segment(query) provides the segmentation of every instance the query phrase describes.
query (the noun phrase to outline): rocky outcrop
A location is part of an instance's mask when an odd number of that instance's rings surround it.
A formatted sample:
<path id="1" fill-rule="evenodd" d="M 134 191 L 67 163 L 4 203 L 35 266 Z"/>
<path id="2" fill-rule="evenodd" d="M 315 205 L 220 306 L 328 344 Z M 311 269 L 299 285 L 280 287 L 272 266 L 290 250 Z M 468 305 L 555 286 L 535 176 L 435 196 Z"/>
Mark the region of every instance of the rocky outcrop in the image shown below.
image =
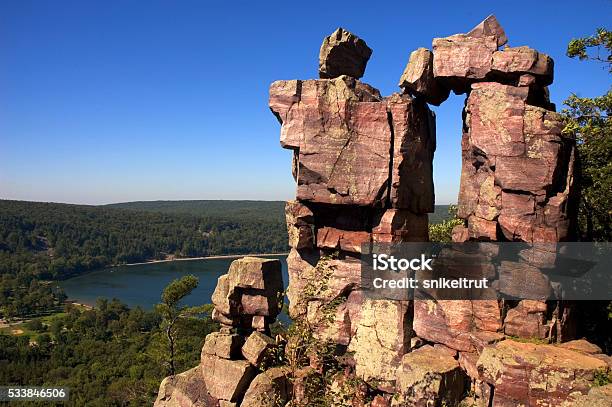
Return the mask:
<path id="1" fill-rule="evenodd" d="M 273 323 L 280 310 L 282 302 L 283 283 L 280 260 L 251 257 L 245 257 L 231 262 L 228 273 L 220 276 L 212 298 L 214 306 L 213 317 L 221 326 L 220 331 L 207 335 L 202 349 L 200 365 L 186 372 L 166 378 L 162 383 L 156 403 L 156 407 L 225 407 L 240 405 L 247 393 L 250 397 L 242 405 L 268 405 L 266 404 L 253 404 L 263 389 L 269 389 L 271 385 L 267 381 L 268 377 L 271 383 L 277 383 L 278 379 L 273 372 L 262 378 L 257 372 L 272 355 L 272 349 L 277 346 L 276 341 L 269 336 L 269 325 Z M 252 382 L 255 387 L 251 389 Z"/>
<path id="2" fill-rule="evenodd" d="M 155 407 L 208 407 L 216 404 L 217 400 L 210 396 L 205 385 L 201 370 L 198 366 L 192 369 L 177 375 L 165 378 L 160 385 L 158 396 L 155 402 Z"/>
<path id="3" fill-rule="evenodd" d="M 408 63 L 399 81 L 399 86 L 403 88 L 404 92 L 416 96 L 424 97 L 428 103 L 438 106 L 448 98 L 450 90 L 442 85 L 439 80 L 434 77 L 433 64 L 433 53 L 429 50 L 425 48 L 419 48 L 411 53 Z"/>
<path id="4" fill-rule="evenodd" d="M 424 407 L 432 405 L 457 405 L 460 401 L 464 392 L 467 377 L 454 357 L 431 346 L 427 345 L 403 356 L 401 364 L 397 372 L 397 392 L 391 403 L 392 406 L 405 406 Z"/>
<path id="5" fill-rule="evenodd" d="M 435 146 L 435 129 L 434 118 L 425 101 L 398 94 L 383 99 L 377 89 L 358 81 L 365 66 L 356 73 L 346 69 L 320 76 L 334 79 L 278 81 L 271 84 L 269 106 L 281 123 L 281 145 L 294 151 L 297 187 L 296 200 L 288 203 L 286 210 L 291 252 L 288 258 L 290 314 L 292 318 L 305 320 L 316 338 L 347 347 L 354 360 L 356 375 L 363 380 L 378 381 L 381 389 L 393 389 L 395 372 L 412 334 L 410 307 L 408 303 L 366 301 L 360 290 L 361 280 L 359 254 L 373 242 L 427 241 L 427 213 L 433 211 L 434 201 L 432 163 Z M 333 42 L 326 38 L 322 47 L 321 62 L 325 51 Z M 346 38 L 355 38 L 344 32 Z"/>
<path id="6" fill-rule="evenodd" d="M 244 257 L 233 262 L 230 266 L 228 273 L 219 277 L 217 285 L 212 297 L 212 301 L 214 305 L 213 319 L 227 329 L 235 328 L 249 330 L 253 329 L 262 332 L 269 332 L 269 324 L 274 321 L 282 306 L 282 296 L 283 286 L 280 262 L 276 260 L 251 257 Z"/>
<path id="7" fill-rule="evenodd" d="M 561 119 L 550 102 L 547 87 L 553 80 L 553 61 L 547 55 L 527 47 L 502 47 L 509 41 L 497 18 L 490 16 L 467 33 L 433 39 L 432 50 L 421 48 L 413 52 L 398 84 L 403 91 L 384 98 L 377 89 L 360 81 L 372 51 L 363 40 L 341 28 L 323 40 L 319 61 L 319 79 L 275 81 L 270 87 L 269 107 L 281 124 L 280 145 L 293 152 L 292 173 L 296 182 L 296 198 L 285 205 L 290 251 L 287 259 L 289 314 L 295 323 L 287 338 L 271 339 L 269 327 L 281 309 L 282 279 L 278 263 L 250 257 L 233 262 L 227 275 L 220 277 L 213 298 L 215 319 L 223 327 L 206 338 L 200 367 L 181 379 L 168 378 L 163 383 L 157 405 L 205 405 L 291 406 L 326 405 L 375 407 L 448 405 L 521 406 L 583 405 L 610 401 L 610 389 L 593 387 L 611 372 L 612 359 L 586 340 L 574 340 L 574 304 L 547 300 L 555 293 L 556 285 L 544 272 L 556 264 L 555 243 L 571 239 L 576 214 L 575 140 L 563 134 Z M 361 256 L 378 243 L 428 242 L 428 214 L 434 210 L 433 155 L 436 147 L 435 118 L 427 104 L 440 105 L 451 92 L 466 94 L 461 147 L 462 167 L 458 215 L 465 223 L 453 229 L 453 242 L 514 241 L 547 245 L 520 252 L 519 261 L 506 260 L 495 245 L 485 242 L 480 264 L 471 264 L 470 269 L 447 267 L 445 277 L 486 276 L 504 297 L 436 299 L 415 290 L 414 298 L 372 298 L 361 275 Z M 474 262 L 459 245 L 444 256 Z M 419 278 L 428 277 L 427 271 L 414 273 Z M 290 365 L 270 367 L 281 360 Z"/>
<path id="8" fill-rule="evenodd" d="M 507 406 L 525 405 L 542 406 L 557 406 L 575 397 L 579 394 L 587 394 L 592 386 L 597 374 L 606 374 L 608 370 L 606 363 L 594 357 L 551 345 L 538 345 L 530 343 L 521 343 L 510 340 L 506 340 L 484 349 L 479 358 L 477 364 L 478 371 L 482 378 L 495 389 L 493 396 L 493 405 L 502 407 Z"/>

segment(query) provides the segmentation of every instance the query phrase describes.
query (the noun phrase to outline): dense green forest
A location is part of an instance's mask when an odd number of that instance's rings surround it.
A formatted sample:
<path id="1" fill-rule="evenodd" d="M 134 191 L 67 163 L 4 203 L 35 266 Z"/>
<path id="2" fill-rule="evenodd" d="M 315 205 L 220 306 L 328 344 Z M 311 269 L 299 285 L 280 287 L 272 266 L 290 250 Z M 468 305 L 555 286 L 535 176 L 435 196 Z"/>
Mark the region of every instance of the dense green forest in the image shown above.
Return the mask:
<path id="1" fill-rule="evenodd" d="M 168 374 L 165 336 L 160 329 L 160 317 L 158 313 L 145 311 L 139 308 L 131 309 L 118 301 L 98 300 L 95 309 L 84 310 L 68 305 L 65 313 L 58 314 L 48 323 L 44 324 L 37 319 L 28 323 L 35 334 L 18 336 L 0 334 L 0 384 L 5 385 L 35 385 L 64 386 L 70 388 L 69 406 L 136 406 L 151 405 L 157 393 L 161 380 Z M 182 371 L 197 365 L 204 337 L 218 328 L 208 313 L 196 318 L 179 319 L 175 362 L 177 370 Z"/>

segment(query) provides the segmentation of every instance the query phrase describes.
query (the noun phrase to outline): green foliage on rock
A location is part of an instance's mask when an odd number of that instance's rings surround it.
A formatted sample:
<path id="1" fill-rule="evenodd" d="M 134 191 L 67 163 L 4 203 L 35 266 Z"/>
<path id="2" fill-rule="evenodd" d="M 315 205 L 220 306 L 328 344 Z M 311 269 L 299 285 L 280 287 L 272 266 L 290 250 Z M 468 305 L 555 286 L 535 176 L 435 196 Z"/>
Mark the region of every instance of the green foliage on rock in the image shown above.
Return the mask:
<path id="1" fill-rule="evenodd" d="M 464 220 L 457 217 L 457 205 L 449 205 L 448 208 L 448 216 L 439 223 L 431 223 L 429 226 L 429 237 L 431 242 L 452 242 L 452 229 L 456 226 L 464 224 Z"/>

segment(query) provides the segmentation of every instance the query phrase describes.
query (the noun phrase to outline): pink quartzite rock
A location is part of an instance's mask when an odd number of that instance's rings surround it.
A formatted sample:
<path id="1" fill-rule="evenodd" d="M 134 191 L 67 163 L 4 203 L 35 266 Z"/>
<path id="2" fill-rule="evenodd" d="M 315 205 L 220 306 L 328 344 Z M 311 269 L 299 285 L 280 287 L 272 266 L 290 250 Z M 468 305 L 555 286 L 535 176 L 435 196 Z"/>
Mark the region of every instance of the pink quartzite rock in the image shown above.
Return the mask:
<path id="1" fill-rule="evenodd" d="M 485 337 L 489 336 L 493 340 L 500 335 L 493 335 L 502 328 L 501 313 L 497 300 L 478 300 L 474 301 L 466 300 L 420 300 L 414 300 L 414 330 L 417 336 L 432 342 L 442 344 L 457 351 L 472 352 L 476 348 L 481 346 L 482 341 L 486 341 Z"/>
<path id="2" fill-rule="evenodd" d="M 469 90 L 469 85 L 475 81 L 483 80 L 491 73 L 493 52 L 497 51 L 497 39 L 494 35 L 478 37 L 461 34 L 457 34 L 444 38 L 434 38 L 433 43 L 433 67 L 434 77 L 442 82 L 444 86 L 449 87 L 456 93 L 464 93 Z"/>
<path id="3" fill-rule="evenodd" d="M 454 357 L 447 353 L 435 349 L 431 346 L 427 345 L 403 356 L 401 364 L 397 371 L 396 395 L 392 400 L 391 406 L 407 406 L 423 407 L 435 405 L 457 405 L 463 394 L 466 378 L 457 361 Z"/>
<path id="4" fill-rule="evenodd" d="M 341 296 L 349 293 L 360 288 L 361 284 L 361 263 L 356 259 L 348 257 L 342 260 L 330 258 L 329 256 L 322 257 L 318 251 L 299 251 L 294 249 L 289 252 L 287 260 L 289 279 L 289 285 L 287 291 L 287 296 L 289 300 L 289 314 L 293 319 L 305 316 L 307 312 L 307 302 L 315 300 L 322 304 L 328 303 Z"/>
<path id="5" fill-rule="evenodd" d="M 312 248 L 314 244 L 314 238 L 312 226 L 314 220 L 312 211 L 306 206 L 296 201 L 287 201 L 285 207 L 285 213 L 289 239 L 289 246 L 297 249 Z"/>
<path id="6" fill-rule="evenodd" d="M 579 352 L 587 354 L 602 354 L 602 349 L 598 346 L 592 343 L 591 343 L 584 339 L 577 339 L 557 345 L 563 348 Z"/>
<path id="7" fill-rule="evenodd" d="M 380 218 L 376 217 L 372 231 L 372 241 L 381 243 L 402 242 L 424 242 L 429 240 L 428 235 L 428 216 L 425 214 L 415 214 L 408 210 L 392 209 L 388 209 L 381 214 Z"/>
<path id="8" fill-rule="evenodd" d="M 529 89 L 489 82 L 473 84 L 466 108 L 466 132 L 462 139 L 462 170 L 458 209 L 458 216 L 467 220 L 468 238 L 474 240 L 505 238 L 512 241 L 541 242 L 551 242 L 568 240 L 571 230 L 571 219 L 574 209 L 574 141 L 560 133 L 563 127 L 561 118 L 557 113 L 529 104 Z"/>
<path id="9" fill-rule="evenodd" d="M 525 150 L 523 128 L 523 117 L 525 109 L 525 102 L 528 93 L 526 88 L 518 88 L 490 82 L 474 84 L 468 100 L 467 109 L 470 115 L 468 124 L 470 129 L 469 140 L 471 147 L 480 150 L 487 157 L 500 156 L 509 157 L 520 156 L 524 154 Z"/>
<path id="10" fill-rule="evenodd" d="M 609 407 L 612 399 L 612 384 L 606 384 L 608 385 L 594 387 L 585 395 L 579 393 L 570 395 L 567 400 L 560 405 L 560 407 L 580 407 L 584 406 L 593 407 Z"/>
<path id="11" fill-rule="evenodd" d="M 253 332 L 247 339 L 242 348 L 242 354 L 246 360 L 255 366 L 260 366 L 266 359 L 271 357 L 271 351 L 276 345 L 275 340 L 259 332 Z"/>
<path id="12" fill-rule="evenodd" d="M 547 339 L 550 333 L 550 326 L 547 322 L 545 314 L 546 310 L 546 304 L 542 302 L 522 300 L 517 307 L 508 310 L 504 323 L 504 331 L 507 335 L 512 336 L 531 339 Z M 538 306 L 527 306 L 530 303 Z"/>
<path id="13" fill-rule="evenodd" d="M 208 392 L 215 398 L 234 402 L 240 400 L 248 388 L 249 385 L 256 374 L 256 369 L 248 362 L 244 360 L 229 360 L 203 353 L 200 366 Z"/>
<path id="14" fill-rule="evenodd" d="M 241 356 L 241 348 L 245 340 L 240 335 L 228 333 L 214 332 L 206 336 L 204 345 L 202 351 L 204 353 L 227 359 L 234 359 Z"/>
<path id="15" fill-rule="evenodd" d="M 198 366 L 185 372 L 172 376 L 166 377 L 160 385 L 158 396 L 154 405 L 156 407 L 207 407 L 212 405 L 216 405 L 217 400 L 207 392 L 201 370 Z"/>
<path id="16" fill-rule="evenodd" d="M 245 257 L 231 262 L 228 273 L 219 277 L 217 286 L 212 297 L 212 301 L 215 307 L 212 315 L 214 320 L 226 326 L 242 327 L 248 329 L 266 330 L 269 321 L 273 321 L 280 311 L 279 300 L 282 296 L 283 284 L 280 261 L 273 259 L 268 259 L 252 257 Z"/>
<path id="17" fill-rule="evenodd" d="M 365 299 L 361 305 L 358 315 L 353 315 L 351 322 L 351 327 L 354 331 L 348 350 L 352 354 L 356 364 L 355 371 L 356 376 L 366 381 L 376 380 L 379 388 L 389 390 L 395 386 L 396 370 L 399 365 L 402 357 L 408 350 L 410 340 L 414 334 L 411 325 L 410 303 L 406 301 L 382 300 L 375 300 Z"/>
<path id="18" fill-rule="evenodd" d="M 270 106 L 282 122 L 281 143 L 284 148 L 299 149 L 297 200 L 333 204 L 382 206 L 387 197 L 389 184 L 389 153 L 391 142 L 391 133 L 385 104 L 364 85 L 354 79 L 344 76 L 331 80 L 287 81 L 299 83 L 296 102 L 287 108 L 287 89 L 293 87 L 276 81 L 270 88 Z"/>
<path id="19" fill-rule="evenodd" d="M 347 75 L 358 79 L 362 77 L 365 71 L 366 65 L 372 53 L 372 51 L 362 39 L 342 28 L 339 28 L 329 36 L 325 38 L 321 46 L 319 58 L 319 77 L 325 79 L 335 78 L 342 75 Z"/>
<path id="20" fill-rule="evenodd" d="M 432 161 L 435 148 L 435 127 L 433 117 L 425 102 L 412 100 L 409 96 L 394 95 L 383 101 L 376 90 L 349 77 L 343 76 L 332 80 L 280 81 L 273 83 L 270 89 L 270 107 L 282 123 L 281 134 L 281 146 L 297 151 L 297 197 L 298 201 L 324 204 L 384 207 L 390 199 L 392 208 L 409 209 L 415 213 L 433 212 L 433 200 Z"/>
<path id="21" fill-rule="evenodd" d="M 291 370 L 287 367 L 275 367 L 265 371 L 256 376 L 249 387 L 240 406 L 243 407 L 276 407 L 280 405 L 285 405 L 292 395 L 292 385 L 290 379 Z"/>
<path id="22" fill-rule="evenodd" d="M 538 345 L 530 343 L 521 343 L 509 340 L 504 340 L 483 350 L 477 363 L 478 369 L 485 381 L 495 387 L 492 405 L 501 407 L 522 405 L 529 406 L 557 406 L 569 399 L 571 395 L 586 394 L 592 385 L 595 376 L 598 372 L 606 374 L 607 367 L 604 362 L 591 356 L 550 345 Z"/>
<path id="23" fill-rule="evenodd" d="M 483 37 L 494 36 L 497 41 L 497 46 L 500 47 L 504 45 L 509 41 L 503 29 L 494 15 L 489 15 L 488 17 L 476 26 L 467 34 L 468 36 L 481 38 Z"/>
<path id="24" fill-rule="evenodd" d="M 434 212 L 433 157 L 436 148 L 435 125 L 435 117 L 424 102 L 412 99 L 404 95 L 394 94 L 386 99 L 393 131 L 392 181 L 390 195 L 390 203 L 393 208 L 406 209 L 418 214 Z"/>
<path id="25" fill-rule="evenodd" d="M 362 253 L 362 245 L 371 243 L 371 234 L 363 231 L 346 231 L 331 227 L 324 227 L 317 230 L 317 247 L 331 249 L 342 249 L 340 250 L 356 253 Z"/>
<path id="26" fill-rule="evenodd" d="M 415 96 L 423 96 L 428 103 L 438 106 L 448 98 L 450 90 L 442 86 L 434 76 L 433 71 L 433 53 L 429 50 L 425 48 L 419 48 L 411 53 L 408 63 L 399 81 L 399 85 L 405 92 Z"/>
<path id="27" fill-rule="evenodd" d="M 507 48 L 501 51 L 497 51 L 493 53 L 492 70 L 496 75 L 505 79 L 514 78 L 519 78 L 524 74 L 528 74 L 532 75 L 540 86 L 545 86 L 550 85 L 553 81 L 553 60 L 547 55 L 525 46 L 521 47 Z"/>

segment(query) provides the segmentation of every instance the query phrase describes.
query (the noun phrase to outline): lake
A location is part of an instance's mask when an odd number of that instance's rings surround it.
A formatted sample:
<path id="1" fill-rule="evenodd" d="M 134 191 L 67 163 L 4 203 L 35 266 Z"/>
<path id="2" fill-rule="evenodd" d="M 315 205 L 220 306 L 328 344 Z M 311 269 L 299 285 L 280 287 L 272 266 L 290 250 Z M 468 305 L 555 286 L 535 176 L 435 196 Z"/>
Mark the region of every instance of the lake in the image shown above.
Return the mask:
<path id="1" fill-rule="evenodd" d="M 188 274 L 192 274 L 199 278 L 199 286 L 182 302 L 190 306 L 210 303 L 219 276 L 227 273 L 230 264 L 236 258 L 224 258 L 220 259 L 208 259 L 145 264 L 139 265 L 113 267 L 97 270 L 63 281 L 59 284 L 64 290 L 69 299 L 87 305 L 95 305 L 97 298 L 117 298 L 131 307 L 140 306 L 145 309 L 152 309 L 155 304 L 159 303 L 162 291 L 172 280 L 179 278 Z M 283 281 L 286 288 L 288 281 L 286 255 L 280 256 L 264 256 L 268 258 L 276 258 L 281 260 L 283 271 Z"/>

